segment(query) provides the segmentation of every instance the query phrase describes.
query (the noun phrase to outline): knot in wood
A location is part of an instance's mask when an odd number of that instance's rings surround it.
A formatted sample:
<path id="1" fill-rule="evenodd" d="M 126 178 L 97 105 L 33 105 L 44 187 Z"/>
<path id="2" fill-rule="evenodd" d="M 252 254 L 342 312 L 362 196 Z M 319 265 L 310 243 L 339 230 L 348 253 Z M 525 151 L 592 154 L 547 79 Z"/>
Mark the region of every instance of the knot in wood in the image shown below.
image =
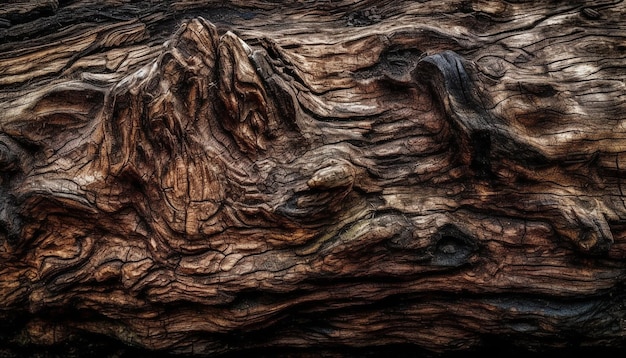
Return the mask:
<path id="1" fill-rule="evenodd" d="M 350 187 L 353 185 L 355 178 L 355 171 L 353 166 L 348 162 L 340 160 L 333 160 L 328 163 L 328 166 L 322 168 L 315 172 L 313 176 L 306 182 L 310 189 L 326 190 L 345 187 Z"/>

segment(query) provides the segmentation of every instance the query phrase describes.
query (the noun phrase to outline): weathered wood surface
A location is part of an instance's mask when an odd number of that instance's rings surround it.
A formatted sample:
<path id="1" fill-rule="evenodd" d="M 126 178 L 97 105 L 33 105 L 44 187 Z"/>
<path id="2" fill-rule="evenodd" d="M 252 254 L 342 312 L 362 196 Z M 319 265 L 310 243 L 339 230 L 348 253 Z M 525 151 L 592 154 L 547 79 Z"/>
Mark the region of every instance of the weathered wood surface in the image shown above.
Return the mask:
<path id="1" fill-rule="evenodd" d="M 361 347 L 408 343 L 435 352 L 471 349 L 496 336 L 523 347 L 605 346 L 620 347 L 626 343 L 626 209 L 622 185 L 626 161 L 626 5 L 621 1 L 326 1 L 250 1 L 52 1 L 9 2 L 0 6 L 0 316 L 28 322 L 11 334 L 34 343 L 55 344 L 83 332 L 99 333 L 149 349 L 205 354 L 269 347 Z"/>

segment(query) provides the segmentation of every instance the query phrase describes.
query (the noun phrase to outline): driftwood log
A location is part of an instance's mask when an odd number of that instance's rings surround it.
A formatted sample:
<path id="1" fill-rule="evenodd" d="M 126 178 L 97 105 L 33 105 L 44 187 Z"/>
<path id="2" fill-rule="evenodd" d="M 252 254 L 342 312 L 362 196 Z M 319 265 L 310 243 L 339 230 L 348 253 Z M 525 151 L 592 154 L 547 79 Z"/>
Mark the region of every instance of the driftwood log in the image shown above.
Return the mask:
<path id="1" fill-rule="evenodd" d="M 522 347 L 623 347 L 626 342 L 626 201 L 626 5 L 621 1 L 231 1 L 46 0 L 9 2 L 0 6 L 0 317 L 5 323 L 2 341 L 54 345 L 82 334 L 101 334 L 145 349 L 204 355 L 274 347 L 363 347 L 407 344 L 434 352 L 466 351 L 497 337 Z"/>

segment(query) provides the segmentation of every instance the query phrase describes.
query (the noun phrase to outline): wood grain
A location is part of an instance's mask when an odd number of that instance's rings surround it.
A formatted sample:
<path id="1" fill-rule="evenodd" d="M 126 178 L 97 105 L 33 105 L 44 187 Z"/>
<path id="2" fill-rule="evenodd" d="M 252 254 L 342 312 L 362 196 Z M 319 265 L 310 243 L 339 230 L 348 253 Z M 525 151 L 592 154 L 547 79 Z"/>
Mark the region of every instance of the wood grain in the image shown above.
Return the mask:
<path id="1" fill-rule="evenodd" d="M 626 163 L 626 56 L 626 8 L 622 1 L 555 1 L 547 3 L 520 1 L 291 1 L 278 4 L 270 1 L 52 1 L 12 1 L 0 10 L 0 317 L 22 319 L 26 324 L 6 337 L 25 337 L 32 344 L 56 344 L 85 333 L 97 333 L 152 350 L 203 355 L 276 347 L 301 348 L 352 347 L 410 344 L 434 352 L 464 351 L 480 346 L 495 336 L 522 347 L 623 347 L 625 334 L 626 215 L 622 179 Z"/>

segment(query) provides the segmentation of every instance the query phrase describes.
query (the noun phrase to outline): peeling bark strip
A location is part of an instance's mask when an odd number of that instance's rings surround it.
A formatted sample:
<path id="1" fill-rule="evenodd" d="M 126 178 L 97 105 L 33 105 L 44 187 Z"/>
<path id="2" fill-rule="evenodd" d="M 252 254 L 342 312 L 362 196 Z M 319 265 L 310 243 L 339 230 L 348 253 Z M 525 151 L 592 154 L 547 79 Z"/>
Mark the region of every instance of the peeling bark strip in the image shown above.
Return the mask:
<path id="1" fill-rule="evenodd" d="M 622 1 L 507 2 L 503 1 L 288 2 L 278 6 L 272 2 L 122 1 L 66 1 L 10 2 L 0 8 L 0 316 L 25 319 L 25 332 L 11 332 L 34 343 L 55 344 L 83 332 L 98 333 L 150 349 L 184 353 L 209 354 L 272 347 L 361 347 L 408 343 L 436 352 L 470 349 L 497 335 L 514 344 L 541 347 L 625 345 L 626 208 L 622 184 L 626 161 L 626 7 Z"/>

